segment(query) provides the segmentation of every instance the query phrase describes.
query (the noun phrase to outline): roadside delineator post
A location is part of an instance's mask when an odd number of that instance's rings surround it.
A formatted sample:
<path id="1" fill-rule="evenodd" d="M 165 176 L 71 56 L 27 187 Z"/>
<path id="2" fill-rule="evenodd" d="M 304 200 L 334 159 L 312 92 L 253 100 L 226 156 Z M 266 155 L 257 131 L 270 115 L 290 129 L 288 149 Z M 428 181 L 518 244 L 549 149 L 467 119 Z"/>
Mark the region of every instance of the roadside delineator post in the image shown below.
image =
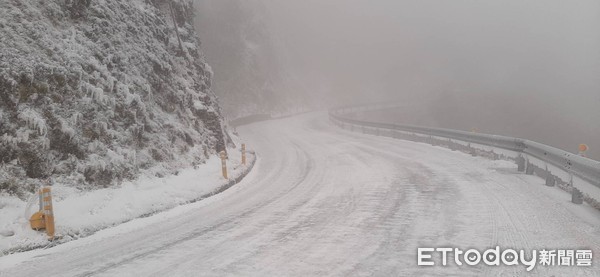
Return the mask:
<path id="1" fill-rule="evenodd" d="M 39 197 L 39 211 L 33 214 L 30 219 L 30 225 L 32 229 L 36 230 L 40 230 L 45 229 L 48 236 L 50 240 L 53 240 L 55 235 L 55 227 L 52 202 L 51 191 L 51 187 L 43 187 L 38 191 Z"/>
<path id="2" fill-rule="evenodd" d="M 247 144 L 243 143 L 241 145 L 241 152 L 242 158 L 241 156 L 241 161 L 243 165 L 246 165 L 246 145 Z"/>
<path id="3" fill-rule="evenodd" d="M 220 154 L 220 156 L 222 164 L 222 174 L 225 179 L 228 179 L 227 171 L 226 160 L 226 155 L 225 151 L 221 151 Z"/>
<path id="4" fill-rule="evenodd" d="M 55 226 L 54 221 L 52 201 L 51 192 L 51 188 L 49 187 L 45 187 L 43 188 L 42 189 L 42 198 L 44 217 L 45 218 L 46 232 L 50 239 L 54 239 L 55 231 Z"/>

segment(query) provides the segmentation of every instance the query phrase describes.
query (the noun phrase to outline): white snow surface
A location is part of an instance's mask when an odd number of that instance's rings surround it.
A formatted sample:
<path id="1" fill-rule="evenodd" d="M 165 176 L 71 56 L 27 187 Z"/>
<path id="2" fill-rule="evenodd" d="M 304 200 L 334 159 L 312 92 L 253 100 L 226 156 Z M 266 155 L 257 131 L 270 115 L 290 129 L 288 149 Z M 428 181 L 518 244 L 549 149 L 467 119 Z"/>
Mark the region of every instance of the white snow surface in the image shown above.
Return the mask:
<path id="1" fill-rule="evenodd" d="M 183 169 L 176 175 L 167 176 L 163 178 L 144 176 L 134 181 L 126 182 L 119 186 L 89 191 L 83 191 L 61 184 L 52 185 L 53 204 L 57 236 L 62 237 L 58 243 L 87 236 L 99 230 L 110 227 L 140 217 L 167 210 L 176 206 L 198 200 L 217 190 L 228 183 L 222 176 L 220 158 L 214 154 L 205 163 L 193 168 Z M 0 235 L 0 252 L 10 252 L 50 245 L 44 232 L 38 232 L 31 229 L 28 220 L 32 213 L 38 211 L 38 198 L 34 194 L 27 203 L 15 197 L 0 194 L 0 232 L 11 232 L 15 235 L 4 237 Z M 229 177 L 236 177 L 243 173 L 245 167 L 241 165 L 240 147 L 228 149 L 228 161 Z M 248 162 L 255 157 L 248 154 Z"/>
<path id="2" fill-rule="evenodd" d="M 534 275 L 545 276 L 598 276 L 600 272 L 595 256 L 593 267 L 537 267 L 530 273 L 523 266 L 455 266 L 417 267 L 417 247 L 450 247 L 486 249 L 493 247 L 524 249 L 591 249 L 595 255 L 600 252 L 600 212 L 587 205 L 570 204 L 570 195 L 555 187 L 546 187 L 540 178 L 518 173 L 514 164 L 506 161 L 495 161 L 425 144 L 349 132 L 332 126 L 324 113 L 312 113 L 294 117 L 257 123 L 239 128 L 240 134 L 258 154 L 256 166 L 243 181 L 220 194 L 149 217 L 134 220 L 81 239 L 54 247 L 0 257 L 0 276 L 359 276 L 493 276 L 497 275 L 510 276 Z"/>

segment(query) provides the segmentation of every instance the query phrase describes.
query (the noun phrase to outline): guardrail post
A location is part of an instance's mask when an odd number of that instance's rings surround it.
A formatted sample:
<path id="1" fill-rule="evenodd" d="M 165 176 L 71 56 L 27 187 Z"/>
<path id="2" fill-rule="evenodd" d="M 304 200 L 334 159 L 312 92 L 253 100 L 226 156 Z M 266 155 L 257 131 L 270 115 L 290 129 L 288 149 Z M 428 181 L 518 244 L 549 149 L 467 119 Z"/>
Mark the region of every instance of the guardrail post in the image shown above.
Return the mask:
<path id="1" fill-rule="evenodd" d="M 550 172 L 546 171 L 546 176 L 545 185 L 548 186 L 552 187 L 554 186 L 556 182 L 554 177 Z"/>
<path id="2" fill-rule="evenodd" d="M 242 143 L 241 148 L 241 152 L 242 158 L 241 156 L 241 161 L 243 165 L 246 165 L 246 144 L 244 143 Z"/>
<path id="3" fill-rule="evenodd" d="M 475 148 L 471 146 L 471 143 L 469 142 L 466 147 L 469 154 L 473 156 L 477 156 L 477 152 Z"/>
<path id="4" fill-rule="evenodd" d="M 448 139 L 448 146 L 450 150 L 455 151 L 456 151 L 456 147 L 454 145 L 453 141 L 450 139 Z"/>
<path id="5" fill-rule="evenodd" d="M 514 152 L 518 156 L 514 159 L 518 167 L 518 171 L 529 174 L 538 174 L 546 179 L 546 185 L 551 186 L 563 182 L 556 176 L 560 175 L 553 170 L 568 172 L 600 188 L 600 170 L 597 166 L 597 163 L 592 160 L 582 158 L 575 154 L 533 141 L 503 136 L 493 136 L 480 134 L 476 127 L 472 129 L 473 134 L 467 134 L 453 130 L 442 131 L 434 128 L 420 127 L 405 125 L 396 125 L 392 128 L 397 132 L 390 135 L 406 140 L 430 143 L 434 145 L 444 146 L 448 137 L 455 141 L 471 141 L 465 148 L 473 155 L 487 155 L 492 154 L 494 159 L 505 157 L 502 152 L 488 151 L 479 146 L 490 146 Z M 351 128 L 364 134 L 371 133 L 387 135 L 386 130 L 370 130 L 380 122 L 361 121 L 336 115 L 342 108 L 330 110 L 330 118 L 334 123 L 343 118 L 345 125 L 352 121 Z M 551 163 L 554 175 L 551 175 L 546 168 L 546 176 L 542 176 L 543 167 L 531 164 L 534 159 L 536 163 Z M 351 109 L 358 113 L 369 110 L 368 106 L 358 106 Z M 466 146 L 461 143 L 455 143 L 452 147 L 458 150 L 463 150 Z M 580 154 L 585 154 L 586 146 L 582 144 L 579 149 Z M 419 132 L 419 136 L 414 134 Z"/>
<path id="6" fill-rule="evenodd" d="M 525 158 L 521 155 L 520 155 L 516 158 L 516 162 L 518 167 L 518 172 L 524 172 L 525 170 Z"/>
<path id="7" fill-rule="evenodd" d="M 554 186 L 556 182 L 555 178 L 550 171 L 549 171 L 547 162 L 545 162 L 545 172 L 546 176 L 545 181 L 545 185 L 548 186 L 552 187 Z"/>
<path id="8" fill-rule="evenodd" d="M 54 240 L 55 230 L 55 226 L 53 212 L 51 192 L 51 188 L 49 187 L 46 187 L 42 188 L 42 198 L 44 218 L 46 230 L 46 232 L 50 240 Z"/>
<path id="9" fill-rule="evenodd" d="M 526 161 L 526 174 L 529 175 L 533 175 L 534 171 L 534 166 L 527 158 Z"/>
<path id="10" fill-rule="evenodd" d="M 577 204 L 582 204 L 583 202 L 583 196 L 582 192 L 578 189 L 574 187 L 572 189 L 572 203 Z"/>
<path id="11" fill-rule="evenodd" d="M 222 174 L 225 179 L 228 179 L 227 169 L 226 162 L 226 155 L 225 151 L 221 151 L 220 154 L 220 156 L 222 164 Z"/>

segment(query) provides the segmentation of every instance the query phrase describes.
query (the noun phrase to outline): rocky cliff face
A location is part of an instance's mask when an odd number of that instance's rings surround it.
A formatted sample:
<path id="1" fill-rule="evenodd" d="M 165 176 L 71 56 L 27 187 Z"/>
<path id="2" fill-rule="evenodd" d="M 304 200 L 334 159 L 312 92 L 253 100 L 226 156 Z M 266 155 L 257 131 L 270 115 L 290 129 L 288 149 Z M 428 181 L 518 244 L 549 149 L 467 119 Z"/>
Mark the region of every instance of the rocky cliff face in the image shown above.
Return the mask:
<path id="1" fill-rule="evenodd" d="M 81 187 L 107 186 L 144 174 L 162 175 L 176 172 L 178 168 L 202 163 L 208 155 L 224 148 L 225 140 L 219 108 L 211 88 L 212 72 L 200 50 L 193 23 L 194 13 L 191 0 L 96 0 L 7 0 L 0 2 L 0 191 L 23 193 L 33 188 L 47 178 Z"/>

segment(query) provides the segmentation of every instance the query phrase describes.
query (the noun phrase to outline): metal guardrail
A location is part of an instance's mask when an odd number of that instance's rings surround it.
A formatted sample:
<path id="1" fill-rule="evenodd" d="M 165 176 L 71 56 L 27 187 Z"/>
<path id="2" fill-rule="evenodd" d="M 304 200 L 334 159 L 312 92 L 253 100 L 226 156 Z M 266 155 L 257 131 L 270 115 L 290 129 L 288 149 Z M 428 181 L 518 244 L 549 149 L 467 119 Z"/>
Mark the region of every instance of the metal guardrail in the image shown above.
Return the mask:
<path id="1" fill-rule="evenodd" d="M 524 139 L 504 136 L 468 132 L 450 129 L 436 128 L 409 125 L 375 122 L 355 119 L 343 116 L 355 112 L 369 110 L 375 110 L 384 105 L 378 104 L 373 107 L 375 108 L 353 107 L 348 106 L 331 110 L 329 112 L 330 118 L 343 123 L 365 127 L 391 130 L 445 138 L 499 148 L 531 156 L 541 160 L 596 186 L 600 189 L 600 162 L 587 158 L 556 148 L 533 141 Z"/>

